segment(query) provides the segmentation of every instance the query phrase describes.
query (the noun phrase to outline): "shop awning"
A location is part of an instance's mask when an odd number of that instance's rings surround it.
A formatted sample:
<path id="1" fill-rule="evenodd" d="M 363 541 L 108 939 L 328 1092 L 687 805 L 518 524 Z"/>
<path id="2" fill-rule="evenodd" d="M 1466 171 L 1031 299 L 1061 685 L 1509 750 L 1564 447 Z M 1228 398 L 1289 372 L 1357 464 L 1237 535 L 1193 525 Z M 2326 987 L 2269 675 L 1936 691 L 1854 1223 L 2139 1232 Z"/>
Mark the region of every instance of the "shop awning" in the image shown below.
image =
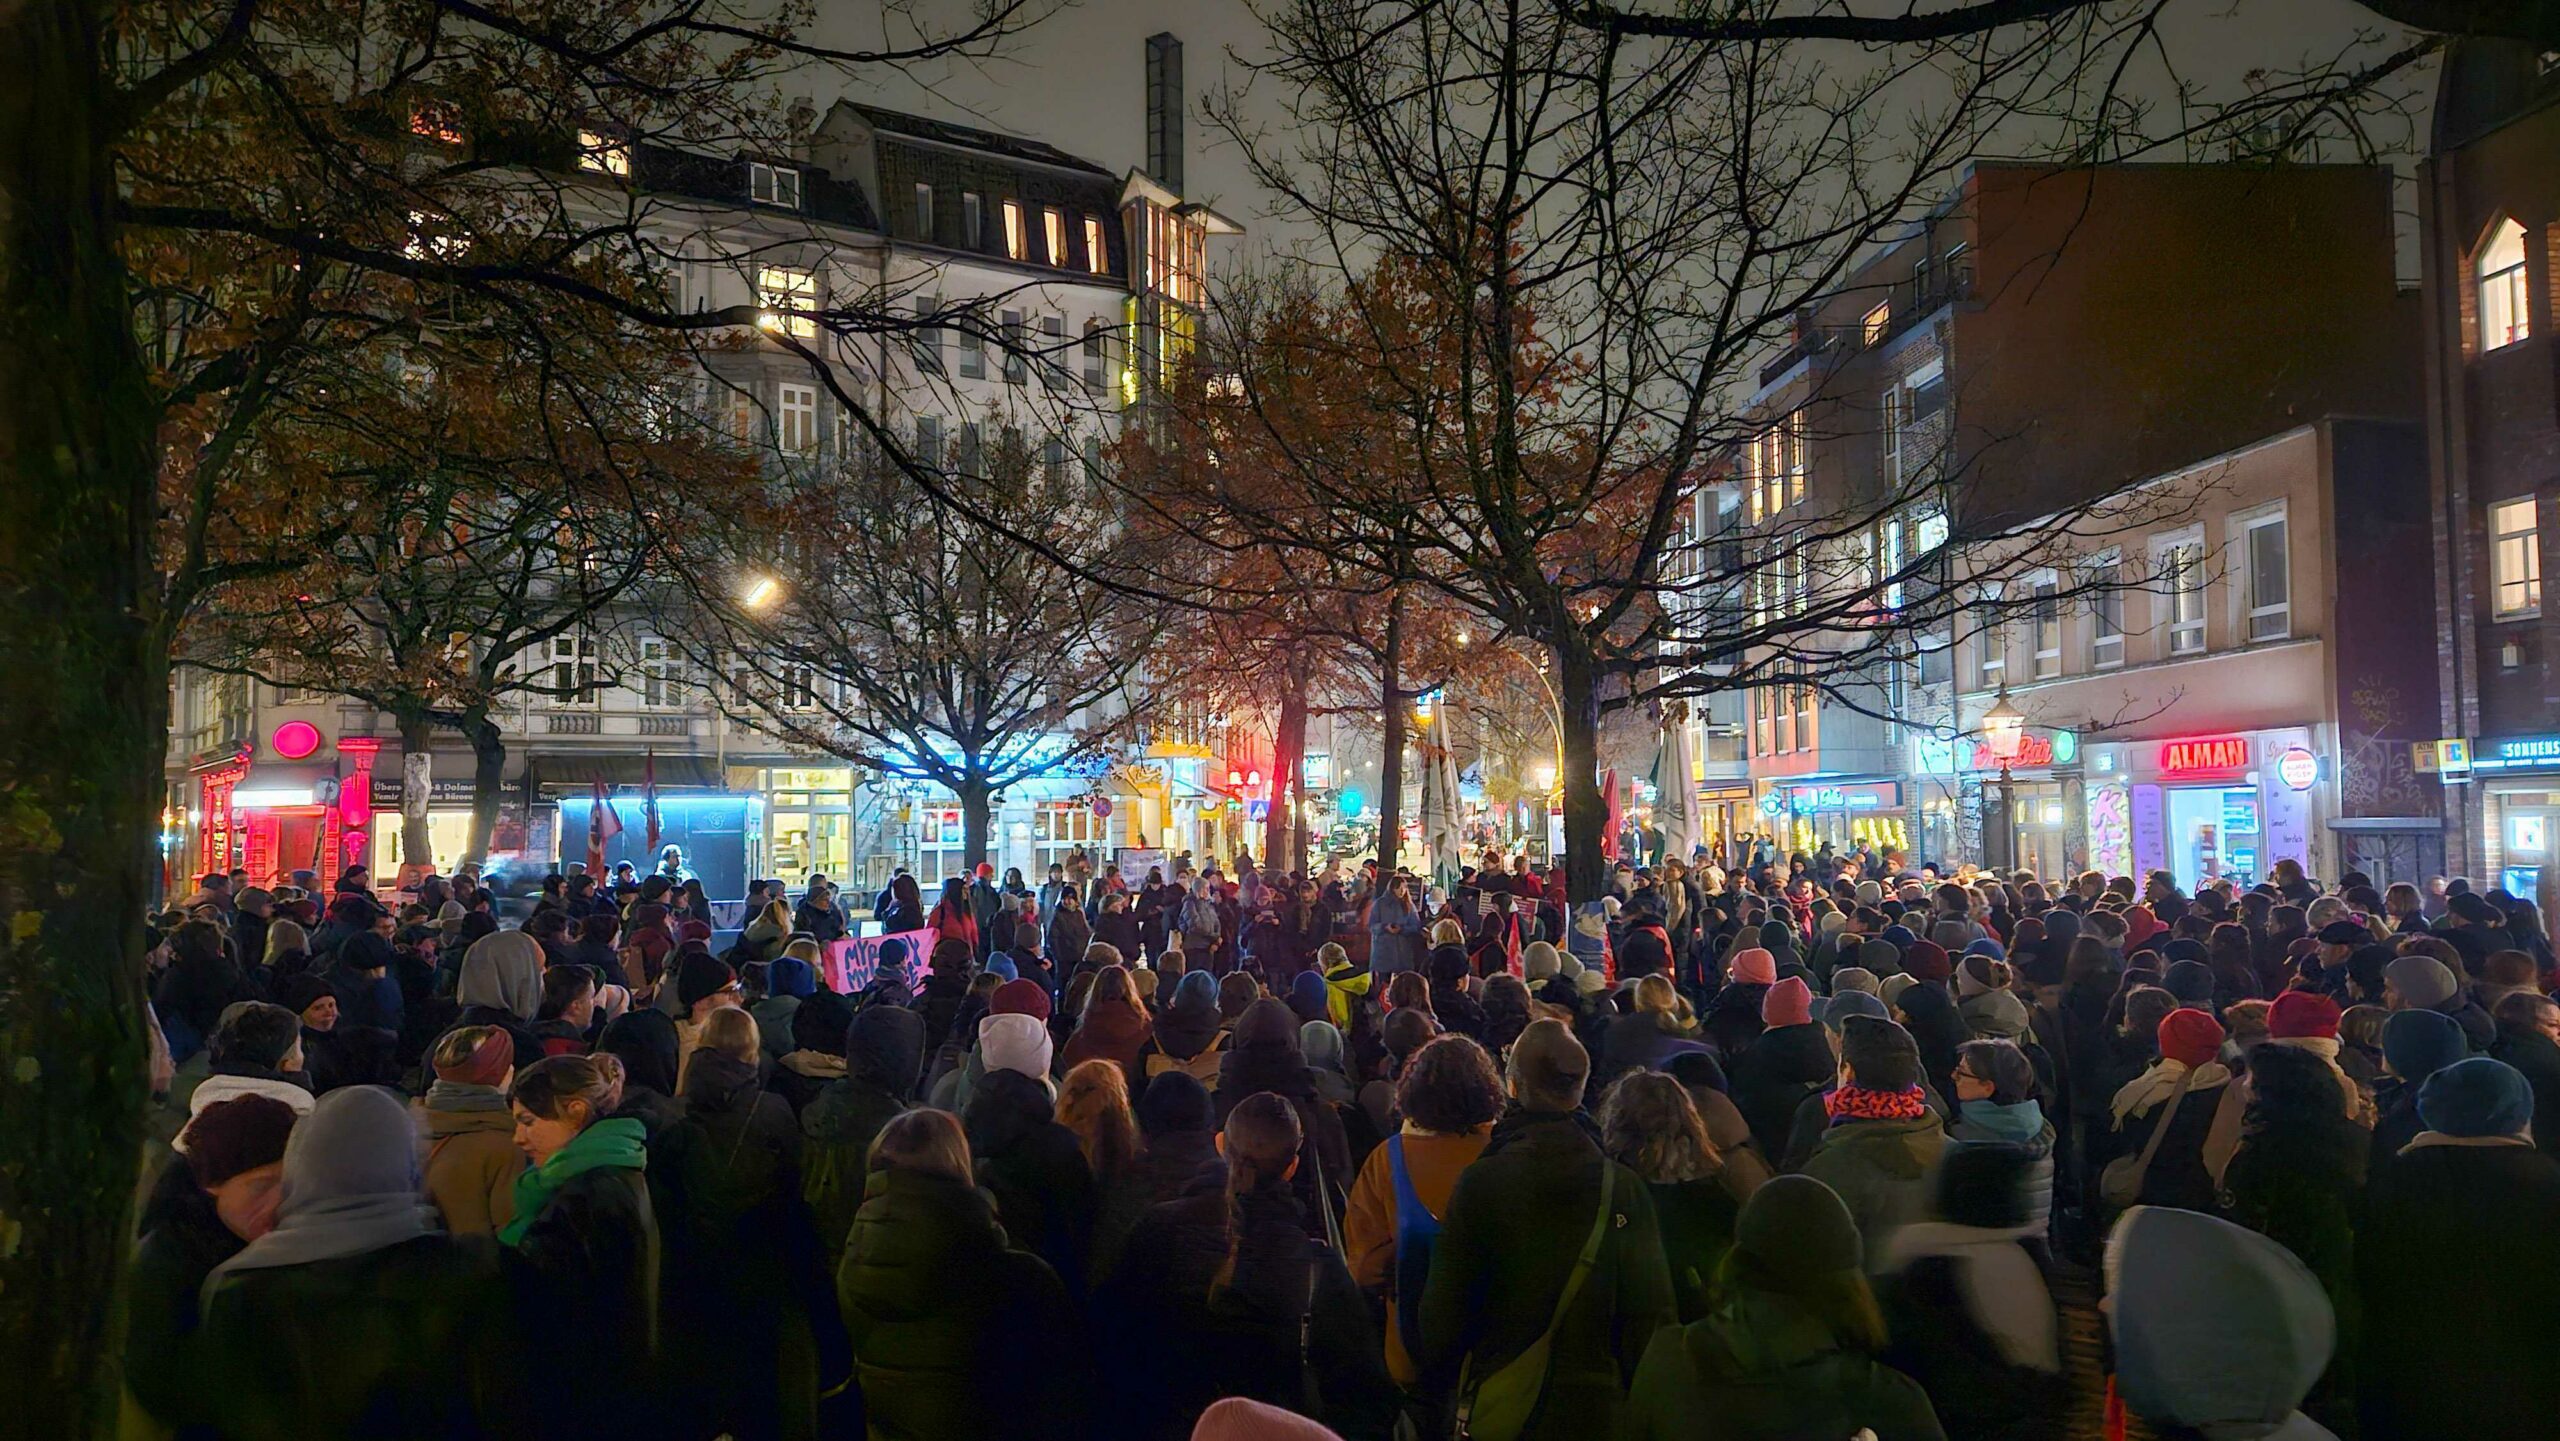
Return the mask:
<path id="1" fill-rule="evenodd" d="M 540 791 L 556 794 L 589 790 L 599 779 L 610 789 L 644 786 L 650 766 L 646 755 L 608 753 L 535 755 L 527 767 Z M 660 789 L 725 789 L 725 778 L 709 759 L 696 755 L 657 755 L 654 762 L 655 782 Z"/>

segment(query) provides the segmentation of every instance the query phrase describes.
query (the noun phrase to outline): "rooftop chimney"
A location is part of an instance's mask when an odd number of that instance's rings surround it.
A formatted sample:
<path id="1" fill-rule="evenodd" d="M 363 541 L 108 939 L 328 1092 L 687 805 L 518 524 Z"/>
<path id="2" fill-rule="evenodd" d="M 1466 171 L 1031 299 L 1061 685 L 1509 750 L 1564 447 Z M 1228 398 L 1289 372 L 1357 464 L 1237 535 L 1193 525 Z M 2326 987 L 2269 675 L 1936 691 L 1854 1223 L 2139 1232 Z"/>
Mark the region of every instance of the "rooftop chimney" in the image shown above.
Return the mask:
<path id="1" fill-rule="evenodd" d="M 1146 39 L 1146 167 L 1150 176 L 1177 195 L 1183 192 L 1183 141 L 1184 95 L 1181 42 L 1172 32 L 1161 32 Z"/>

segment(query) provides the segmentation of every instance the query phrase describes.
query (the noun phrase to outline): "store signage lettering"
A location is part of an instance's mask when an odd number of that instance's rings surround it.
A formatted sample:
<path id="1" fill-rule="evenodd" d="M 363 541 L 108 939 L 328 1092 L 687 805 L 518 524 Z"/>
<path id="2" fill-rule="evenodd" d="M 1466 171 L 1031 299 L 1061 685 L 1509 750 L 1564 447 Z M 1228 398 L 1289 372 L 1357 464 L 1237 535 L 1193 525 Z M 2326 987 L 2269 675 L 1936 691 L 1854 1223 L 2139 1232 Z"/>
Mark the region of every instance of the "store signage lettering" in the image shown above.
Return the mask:
<path id="1" fill-rule="evenodd" d="M 1794 787 L 1785 792 L 1784 807 L 1800 814 L 1828 811 L 1884 809 L 1899 803 L 1898 787 L 1886 784 L 1855 786 Z M 1779 799 L 1775 791 L 1762 804 L 1773 813 L 1778 807 L 1769 803 Z"/>
<path id="2" fill-rule="evenodd" d="M 2021 736 L 2017 753 L 2007 764 L 2013 768 L 2037 768 L 2053 765 L 2055 758 L 2053 741 L 2047 737 L 2028 734 Z M 1970 769 L 1979 771 L 1999 769 L 2003 763 L 1987 743 L 1975 742 Z"/>
<path id="3" fill-rule="evenodd" d="M 2172 741 L 2164 744 L 2161 754 L 2160 768 L 2164 773 L 2175 774 L 2244 769 L 2249 763 L 2250 755 L 2248 738 L 2240 736 L 2224 736 Z"/>
<path id="4" fill-rule="evenodd" d="M 2280 781 L 2292 791 L 2308 790 L 2317 780 L 2319 768 L 2316 755 L 2305 747 L 2293 746 L 2282 752 L 2276 764 L 2276 772 Z"/>

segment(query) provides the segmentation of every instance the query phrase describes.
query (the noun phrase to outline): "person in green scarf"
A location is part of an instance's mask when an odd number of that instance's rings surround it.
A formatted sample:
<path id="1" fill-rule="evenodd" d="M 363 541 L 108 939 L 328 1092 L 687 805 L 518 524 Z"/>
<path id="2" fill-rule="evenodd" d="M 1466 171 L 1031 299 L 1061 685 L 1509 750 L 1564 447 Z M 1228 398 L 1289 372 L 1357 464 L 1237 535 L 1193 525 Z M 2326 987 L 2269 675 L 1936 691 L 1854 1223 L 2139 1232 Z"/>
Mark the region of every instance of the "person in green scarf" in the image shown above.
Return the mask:
<path id="1" fill-rule="evenodd" d="M 516 1142 L 533 1164 L 516 1179 L 514 1217 L 498 1232 L 513 1283 L 522 1333 L 555 1348 L 531 1399 L 542 1435 L 625 1436 L 644 1431 L 656 1405 L 660 1243 L 646 1172 L 645 1130 L 637 1119 L 611 1116 L 624 1081 L 621 1063 L 611 1055 L 550 1057 L 519 1073 L 509 1093 Z"/>

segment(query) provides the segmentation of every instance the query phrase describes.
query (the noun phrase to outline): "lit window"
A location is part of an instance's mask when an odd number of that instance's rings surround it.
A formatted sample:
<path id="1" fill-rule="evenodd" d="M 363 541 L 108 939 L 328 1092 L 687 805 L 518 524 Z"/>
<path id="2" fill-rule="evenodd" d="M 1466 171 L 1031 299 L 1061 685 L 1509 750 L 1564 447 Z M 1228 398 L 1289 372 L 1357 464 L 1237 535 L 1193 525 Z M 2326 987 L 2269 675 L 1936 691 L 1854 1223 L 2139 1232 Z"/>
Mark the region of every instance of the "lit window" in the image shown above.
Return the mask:
<path id="1" fill-rule="evenodd" d="M 750 198 L 755 203 L 797 210 L 801 205 L 802 175 L 796 168 L 775 166 L 759 162 L 750 162 Z"/>
<path id="2" fill-rule="evenodd" d="M 1787 482 L 1787 504 L 1802 503 L 1806 493 L 1808 468 L 1805 423 L 1801 411 L 1787 417 L 1780 429 L 1783 467 Z"/>
<path id="3" fill-rule="evenodd" d="M 1019 202 L 1008 199 L 1002 203 L 1005 249 L 1006 256 L 1015 260 L 1027 259 L 1027 240 L 1023 210 Z"/>
<path id="4" fill-rule="evenodd" d="M 580 169 L 587 171 L 625 177 L 630 175 L 630 151 L 626 143 L 593 131 L 580 130 L 578 140 Z"/>
<path id="5" fill-rule="evenodd" d="M 794 454 L 806 454 L 815 449 L 817 438 L 817 392 L 815 387 L 785 383 L 778 387 L 777 416 L 778 444 L 783 451 Z"/>
<path id="6" fill-rule="evenodd" d="M 1866 313 L 1861 324 L 1862 344 L 1871 347 L 1880 343 L 1885 337 L 1890 325 L 1891 307 L 1889 301 L 1877 305 Z"/>
<path id="7" fill-rule="evenodd" d="M 466 136 L 458 109 L 448 102 L 437 100 L 422 100 L 413 105 L 410 118 L 410 129 L 414 136 L 447 145 L 459 146 L 465 142 Z"/>
<path id="8" fill-rule="evenodd" d="M 1062 212 L 1054 208 L 1044 208 L 1043 215 L 1047 263 L 1053 266 L 1064 266 L 1067 262 L 1067 233 L 1066 218 Z"/>
<path id="9" fill-rule="evenodd" d="M 2498 226 L 2476 258 L 2480 349 L 2486 352 L 2527 339 L 2530 332 L 2530 304 L 2525 257 L 2525 232 L 2519 223 L 2509 218 Z"/>
<path id="10" fill-rule="evenodd" d="M 1088 272 L 1098 275 L 1108 272 L 1108 251 L 1102 219 L 1092 216 L 1086 216 L 1083 222 Z"/>
<path id="11" fill-rule="evenodd" d="M 2062 625 L 2057 580 L 2051 576 L 2038 578 L 2033 588 L 2032 620 L 2034 672 L 2038 679 L 2050 679 L 2060 674 Z"/>
<path id="12" fill-rule="evenodd" d="M 2496 616 L 2506 618 L 2539 614 L 2540 602 L 2537 502 L 2531 497 L 2494 505 L 2490 510 Z"/>
<path id="13" fill-rule="evenodd" d="M 817 302 L 816 279 L 811 271 L 786 267 L 766 266 L 758 270 L 759 326 L 773 332 L 803 338 L 813 337 L 817 331 L 813 315 Z"/>
<path id="14" fill-rule="evenodd" d="M 916 237 L 929 241 L 934 238 L 934 193 L 931 184 L 917 183 L 914 187 L 914 220 Z"/>
<path id="15" fill-rule="evenodd" d="M 2245 528 L 2246 593 L 2248 604 L 2247 637 L 2251 641 L 2282 639 L 2290 634 L 2290 576 L 2287 517 L 2280 513 L 2248 521 Z"/>
<path id="16" fill-rule="evenodd" d="M 2199 654 L 2205 650 L 2204 574 L 2202 548 L 2199 542 L 2190 541 L 2162 548 L 2158 556 L 2159 594 L 2168 623 L 2168 648 L 2171 655 Z"/>
<path id="17" fill-rule="evenodd" d="M 1915 525 L 1915 554 L 1924 556 L 1933 552 L 1946 543 L 1949 535 L 1949 523 L 1943 512 L 1933 510 L 1920 516 Z"/>

